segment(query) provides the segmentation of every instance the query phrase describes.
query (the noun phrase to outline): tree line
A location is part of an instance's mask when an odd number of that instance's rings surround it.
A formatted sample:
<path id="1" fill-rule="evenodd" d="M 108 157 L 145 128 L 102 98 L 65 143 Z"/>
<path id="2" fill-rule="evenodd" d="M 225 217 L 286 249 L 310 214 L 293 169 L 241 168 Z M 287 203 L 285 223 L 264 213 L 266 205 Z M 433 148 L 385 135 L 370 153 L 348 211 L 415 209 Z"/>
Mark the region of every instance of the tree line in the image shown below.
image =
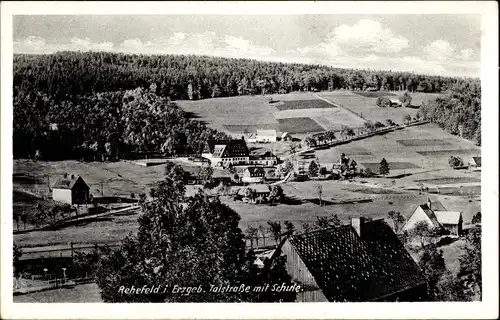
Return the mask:
<path id="1" fill-rule="evenodd" d="M 149 89 L 138 88 L 134 90 L 107 92 L 74 96 L 58 101 L 47 93 L 19 91 L 14 97 L 13 132 L 13 149 L 14 157 L 54 160 L 72 159 L 101 160 L 122 158 L 139 154 L 160 153 L 167 155 L 190 154 L 200 154 L 207 137 L 227 138 L 227 136 L 207 127 L 201 122 L 192 120 L 190 115 L 169 100 L 156 95 L 154 85 Z"/>
<path id="2" fill-rule="evenodd" d="M 236 59 L 188 55 L 144 55 L 97 52 L 59 52 L 54 54 L 42 55 L 34 55 L 18 54 L 14 56 L 14 68 L 13 72 L 14 92 L 21 91 L 34 92 L 41 91 L 62 100 L 67 96 L 104 92 L 123 91 L 156 84 L 155 94 L 174 99 L 199 99 L 244 95 L 285 93 L 296 91 L 335 90 L 339 89 L 358 90 L 375 90 L 422 92 L 444 92 L 456 84 L 467 83 L 470 79 L 423 75 L 406 72 L 343 69 L 326 66 L 294 63 L 264 62 L 246 59 Z"/>
<path id="3" fill-rule="evenodd" d="M 454 135 L 458 135 L 464 138 L 475 141 L 477 145 L 481 145 L 481 88 L 479 80 L 457 84 L 453 86 L 443 95 L 433 100 L 422 103 L 418 112 L 420 117 L 431 121 L 438 124 L 442 128 Z"/>

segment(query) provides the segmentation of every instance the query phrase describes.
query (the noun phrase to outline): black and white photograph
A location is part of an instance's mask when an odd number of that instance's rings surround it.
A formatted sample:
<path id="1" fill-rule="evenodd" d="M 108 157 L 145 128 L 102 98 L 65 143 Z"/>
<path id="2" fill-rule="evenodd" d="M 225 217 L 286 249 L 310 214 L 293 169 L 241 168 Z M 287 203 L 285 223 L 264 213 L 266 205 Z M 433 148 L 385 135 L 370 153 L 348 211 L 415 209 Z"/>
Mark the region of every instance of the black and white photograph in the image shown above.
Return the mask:
<path id="1" fill-rule="evenodd" d="M 329 12 L 307 11 L 315 2 L 302 3 L 304 10 L 287 13 L 286 3 L 261 3 L 284 11 L 270 11 L 242 2 L 255 10 L 202 12 L 185 2 L 186 11 L 156 9 L 149 3 L 150 13 L 114 12 L 118 5 L 91 4 L 101 12 L 77 11 L 78 3 L 72 3 L 73 12 L 10 10 L 8 39 L 2 31 L 2 267 L 9 265 L 9 275 L 2 274 L 2 293 L 8 286 L 10 309 L 23 309 L 22 305 L 81 304 L 103 305 L 149 303 L 169 305 L 179 303 L 302 303 L 310 309 L 319 301 L 339 305 L 362 302 L 390 305 L 467 302 L 477 306 L 492 300 L 492 289 L 498 290 L 498 275 L 485 277 L 487 265 L 498 268 L 498 216 L 498 153 L 498 105 L 485 100 L 485 84 L 489 89 L 488 99 L 498 99 L 498 51 L 483 39 L 488 30 L 498 33 L 498 21 L 486 29 L 484 11 L 499 13 L 495 2 L 470 2 L 470 11 L 454 12 L 452 1 L 448 12 L 410 12 L 395 14 L 362 10 L 339 14 L 331 4 Z M 485 83 L 485 66 L 494 82 Z M 487 261 L 484 250 L 496 252 Z"/>

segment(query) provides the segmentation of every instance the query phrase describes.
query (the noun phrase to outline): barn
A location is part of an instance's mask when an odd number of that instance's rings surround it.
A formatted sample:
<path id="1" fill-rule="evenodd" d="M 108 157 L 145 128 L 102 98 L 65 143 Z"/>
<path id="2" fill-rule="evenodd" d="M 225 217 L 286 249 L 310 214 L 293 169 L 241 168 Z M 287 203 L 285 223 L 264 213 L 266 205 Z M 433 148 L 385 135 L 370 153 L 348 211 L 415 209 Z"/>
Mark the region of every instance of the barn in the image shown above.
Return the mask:
<path id="1" fill-rule="evenodd" d="M 425 276 L 386 222 L 382 220 L 367 221 L 363 218 L 352 219 L 351 225 L 343 225 L 290 236 L 281 243 L 275 257 L 279 254 L 286 256 L 286 268 L 294 283 L 300 285 L 301 289 L 296 298 L 296 302 L 371 302 L 394 301 L 421 301 L 427 299 L 427 284 Z"/>
<path id="2" fill-rule="evenodd" d="M 90 188 L 81 176 L 75 175 L 71 175 L 70 177 L 58 178 L 55 182 L 52 187 L 52 197 L 54 201 L 65 203 L 72 205 L 77 204 L 88 204 L 90 201 Z"/>

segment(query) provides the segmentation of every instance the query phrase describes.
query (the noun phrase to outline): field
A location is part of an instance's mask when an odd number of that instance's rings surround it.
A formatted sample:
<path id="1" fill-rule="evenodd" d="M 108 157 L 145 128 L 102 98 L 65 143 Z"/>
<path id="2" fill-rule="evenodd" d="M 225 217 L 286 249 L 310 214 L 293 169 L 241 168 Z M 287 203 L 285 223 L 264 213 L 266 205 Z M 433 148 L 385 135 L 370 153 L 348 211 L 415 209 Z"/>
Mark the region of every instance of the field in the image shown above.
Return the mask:
<path id="1" fill-rule="evenodd" d="M 178 105 L 198 120 L 203 122 L 214 128 L 236 136 L 253 133 L 258 129 L 273 129 L 283 132 L 289 132 L 302 134 L 332 129 L 338 130 L 342 124 L 356 127 L 364 125 L 362 119 L 353 115 L 347 111 L 320 99 L 312 93 L 302 93 L 283 94 L 268 96 L 249 96 L 209 99 L 194 101 L 177 101 Z M 270 103 L 271 96 L 274 102 Z"/>
<path id="2" fill-rule="evenodd" d="M 389 165 L 390 170 L 396 170 L 413 169 L 417 169 L 421 167 L 409 162 L 390 162 Z M 360 163 L 363 167 L 368 168 L 373 172 L 377 172 L 379 171 L 380 163 Z"/>
<path id="3" fill-rule="evenodd" d="M 406 147 L 421 146 L 450 146 L 451 144 L 450 142 L 442 139 L 407 139 L 403 140 L 398 140 L 396 141 Z"/>
<path id="4" fill-rule="evenodd" d="M 481 180 L 477 178 L 469 177 L 441 177 L 437 178 L 431 179 L 426 179 L 416 180 L 416 181 L 429 184 L 441 185 L 446 184 L 454 184 L 465 183 L 480 182 Z"/>
<path id="5" fill-rule="evenodd" d="M 382 96 L 398 96 L 402 94 L 401 92 L 395 92 L 391 93 L 387 92 L 355 92 L 336 91 L 332 92 L 321 92 L 321 96 L 354 112 L 367 120 L 384 122 L 386 119 L 390 119 L 397 123 L 403 123 L 403 117 L 407 115 L 415 116 L 418 110 L 417 108 L 405 108 L 401 107 L 397 108 L 382 108 L 377 106 L 376 103 L 377 97 Z M 419 106 L 424 101 L 430 100 L 435 98 L 440 95 L 435 94 L 419 93 L 409 93 L 412 97 L 412 106 Z"/>
<path id="6" fill-rule="evenodd" d="M 284 101 L 275 105 L 274 105 L 277 109 L 281 111 L 286 110 L 303 109 L 326 108 L 330 108 L 334 107 L 334 106 L 324 101 L 319 99 L 314 99 L 316 100 L 300 100 Z"/>
<path id="7" fill-rule="evenodd" d="M 296 118 L 289 118 L 277 119 L 279 124 L 279 128 L 281 132 L 299 133 L 312 132 L 319 132 L 324 131 L 324 128 L 320 126 L 317 122 L 312 119 L 308 117 L 298 117 Z"/>
<path id="8" fill-rule="evenodd" d="M 365 97 L 372 98 L 376 98 L 386 96 L 396 96 L 396 94 L 390 92 L 382 91 L 369 92 L 359 91 L 353 91 L 354 94 L 359 95 Z"/>

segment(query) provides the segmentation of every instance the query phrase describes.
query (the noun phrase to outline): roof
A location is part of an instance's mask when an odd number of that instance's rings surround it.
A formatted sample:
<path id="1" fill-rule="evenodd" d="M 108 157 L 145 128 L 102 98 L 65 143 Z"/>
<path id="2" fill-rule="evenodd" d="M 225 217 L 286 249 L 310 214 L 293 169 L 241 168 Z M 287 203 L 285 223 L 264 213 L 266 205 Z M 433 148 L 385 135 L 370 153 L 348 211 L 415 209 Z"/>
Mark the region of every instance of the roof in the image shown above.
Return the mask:
<path id="1" fill-rule="evenodd" d="M 257 129 L 257 136 L 269 136 L 276 137 L 277 135 L 277 134 L 276 130 L 272 129 Z"/>
<path id="2" fill-rule="evenodd" d="M 283 138 L 288 137 L 286 136 L 290 136 L 292 135 L 288 132 L 283 132 L 281 136 Z"/>
<path id="3" fill-rule="evenodd" d="M 256 175 L 260 175 L 265 174 L 265 170 L 261 167 L 247 167 L 246 169 L 250 174 L 251 176 Z"/>
<path id="4" fill-rule="evenodd" d="M 74 176 L 73 179 L 63 178 L 58 178 L 54 183 L 52 186 L 52 189 L 73 189 L 73 188 L 78 180 L 81 179 L 82 181 L 88 189 L 87 183 L 86 185 L 85 181 L 81 177 L 77 175 L 78 176 Z"/>
<path id="5" fill-rule="evenodd" d="M 371 301 L 426 283 L 425 278 L 421 271 L 387 223 L 382 220 L 364 222 L 360 238 L 351 225 L 345 225 L 292 236 L 288 239 L 326 297 L 330 302 L 337 301 Z"/>
<path id="6" fill-rule="evenodd" d="M 390 97 L 389 99 L 391 103 L 396 103 L 401 104 L 401 102 L 398 98 Z"/>
<path id="7" fill-rule="evenodd" d="M 461 215 L 461 212 L 449 211 L 434 211 L 435 214 L 439 223 L 444 224 L 459 224 Z"/>
<path id="8" fill-rule="evenodd" d="M 446 211 L 445 207 L 443 206 L 441 202 L 437 201 L 438 202 L 431 202 L 431 205 L 432 211 L 429 207 L 427 203 L 418 206 L 424 211 L 431 221 L 434 226 L 436 227 L 440 225 L 440 223 L 435 214 L 435 210 L 442 211 Z"/>
<path id="9" fill-rule="evenodd" d="M 472 161 L 478 166 L 481 166 L 481 157 L 472 157 Z"/>
<path id="10" fill-rule="evenodd" d="M 235 139 L 229 140 L 217 140 L 209 139 L 206 144 L 204 152 L 212 153 L 216 157 L 227 157 L 244 156 L 248 156 L 249 151 L 244 140 Z"/>

